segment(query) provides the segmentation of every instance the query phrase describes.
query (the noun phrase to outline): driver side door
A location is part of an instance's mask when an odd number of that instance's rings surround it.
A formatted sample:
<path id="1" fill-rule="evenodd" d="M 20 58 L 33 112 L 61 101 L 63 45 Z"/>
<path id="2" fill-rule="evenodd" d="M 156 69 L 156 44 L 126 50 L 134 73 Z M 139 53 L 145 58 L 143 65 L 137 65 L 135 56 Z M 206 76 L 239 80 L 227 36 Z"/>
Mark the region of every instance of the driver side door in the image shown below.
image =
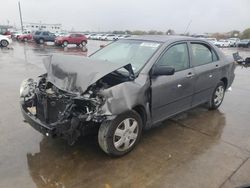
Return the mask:
<path id="1" fill-rule="evenodd" d="M 151 78 L 152 100 L 152 119 L 154 124 L 165 119 L 182 111 L 186 110 L 190 108 L 192 103 L 192 96 L 194 92 L 194 70 L 190 66 L 190 62 L 188 46 L 186 42 L 181 43 L 173 44 L 172 46 L 168 47 L 166 51 L 162 54 L 154 66 L 163 66 L 172 67 L 175 69 L 175 73 L 172 75 L 166 75 L 156 76 Z"/>

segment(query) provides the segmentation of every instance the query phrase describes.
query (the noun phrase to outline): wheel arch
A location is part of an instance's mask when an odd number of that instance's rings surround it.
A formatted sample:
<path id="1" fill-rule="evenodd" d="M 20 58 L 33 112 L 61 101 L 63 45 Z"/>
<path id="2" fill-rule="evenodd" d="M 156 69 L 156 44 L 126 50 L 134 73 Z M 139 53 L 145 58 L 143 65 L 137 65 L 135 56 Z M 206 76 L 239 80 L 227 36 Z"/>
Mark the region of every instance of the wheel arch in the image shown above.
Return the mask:
<path id="1" fill-rule="evenodd" d="M 221 80 L 224 84 L 226 89 L 228 86 L 228 79 L 226 77 L 222 77 L 224 78 L 221 78 L 220 82 Z"/>
<path id="2" fill-rule="evenodd" d="M 132 108 L 132 109 L 137 112 L 140 116 L 142 120 L 143 126 L 144 128 L 146 125 L 147 119 L 147 115 L 146 110 L 143 105 L 137 105 Z"/>

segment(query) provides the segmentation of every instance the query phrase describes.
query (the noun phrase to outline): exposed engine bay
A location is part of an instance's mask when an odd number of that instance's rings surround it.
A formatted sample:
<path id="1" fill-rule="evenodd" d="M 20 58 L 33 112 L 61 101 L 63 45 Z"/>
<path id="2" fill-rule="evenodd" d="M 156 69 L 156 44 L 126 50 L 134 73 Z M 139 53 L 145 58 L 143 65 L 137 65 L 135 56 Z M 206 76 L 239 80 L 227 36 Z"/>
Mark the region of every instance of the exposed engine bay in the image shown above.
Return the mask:
<path id="1" fill-rule="evenodd" d="M 40 76 L 37 82 L 32 79 L 25 80 L 21 87 L 20 96 L 23 100 L 23 104 L 28 110 L 31 113 L 42 122 L 56 129 L 53 136 L 62 136 L 68 140 L 69 144 L 73 144 L 77 139 L 81 135 L 87 134 L 91 129 L 93 130 L 103 121 L 108 117 L 103 114 L 102 107 L 106 101 L 105 97 L 101 95 L 100 91 L 130 80 L 129 77 L 118 72 L 112 72 L 88 87 L 88 89 L 83 93 L 72 93 L 61 90 L 47 80 L 47 73 Z"/>

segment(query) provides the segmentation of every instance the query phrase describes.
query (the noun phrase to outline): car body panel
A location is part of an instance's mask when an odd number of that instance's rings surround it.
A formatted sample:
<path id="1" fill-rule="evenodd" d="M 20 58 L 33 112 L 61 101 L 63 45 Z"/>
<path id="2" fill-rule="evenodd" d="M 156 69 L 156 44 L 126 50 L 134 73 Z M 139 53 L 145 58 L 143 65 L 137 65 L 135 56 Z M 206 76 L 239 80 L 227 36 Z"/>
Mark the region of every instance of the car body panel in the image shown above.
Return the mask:
<path id="1" fill-rule="evenodd" d="M 60 89 L 65 91 L 70 92 L 84 93 L 88 87 L 100 79 L 104 76 L 112 72 L 128 65 L 128 63 L 120 64 L 104 61 L 97 60 L 85 57 L 78 56 L 74 55 L 52 55 L 44 59 L 45 67 L 47 71 L 47 77 L 48 81 L 55 85 Z"/>
<path id="2" fill-rule="evenodd" d="M 194 79 L 190 77 L 188 79 L 187 75 L 194 72 L 193 68 L 188 69 L 177 72 L 173 75 L 167 76 L 159 76 L 155 78 L 152 78 L 151 88 L 152 92 L 152 119 L 153 123 L 155 123 L 163 120 L 167 117 L 169 117 L 175 114 L 180 111 L 188 109 L 191 107 L 192 97 L 194 90 Z"/>

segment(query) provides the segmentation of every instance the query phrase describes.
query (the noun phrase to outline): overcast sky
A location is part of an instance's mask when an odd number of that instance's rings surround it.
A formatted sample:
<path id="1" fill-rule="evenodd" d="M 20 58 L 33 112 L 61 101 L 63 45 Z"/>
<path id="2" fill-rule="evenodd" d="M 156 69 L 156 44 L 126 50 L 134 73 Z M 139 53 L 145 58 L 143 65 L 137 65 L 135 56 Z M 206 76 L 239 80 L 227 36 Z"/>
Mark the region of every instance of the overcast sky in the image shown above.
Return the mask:
<path id="1" fill-rule="evenodd" d="M 189 23 L 192 19 L 188 32 L 193 33 L 216 32 L 225 32 L 235 29 L 240 31 L 250 27 L 250 0 L 125 0 L 39 0 L 20 0 L 21 4 L 24 22 L 60 23 L 62 24 L 65 29 L 98 31 L 125 30 L 159 30 L 166 31 L 170 28 L 174 30 L 178 33 L 183 33 Z M 0 0 L 1 9 L 0 14 L 0 24 L 4 24 L 8 23 L 20 26 L 18 10 L 18 5 L 16 0 Z"/>

